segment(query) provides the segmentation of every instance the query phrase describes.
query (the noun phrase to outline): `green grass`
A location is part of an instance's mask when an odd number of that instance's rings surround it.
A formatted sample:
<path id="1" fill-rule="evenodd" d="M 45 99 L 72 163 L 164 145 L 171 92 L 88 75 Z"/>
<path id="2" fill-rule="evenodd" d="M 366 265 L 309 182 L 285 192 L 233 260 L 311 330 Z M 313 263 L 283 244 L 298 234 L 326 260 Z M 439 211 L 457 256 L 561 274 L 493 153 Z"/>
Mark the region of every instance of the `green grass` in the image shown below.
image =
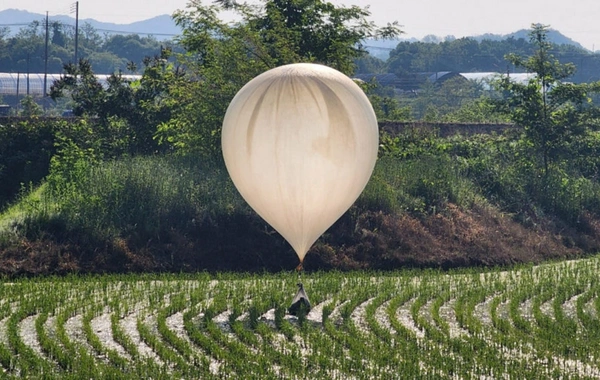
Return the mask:
<path id="1" fill-rule="evenodd" d="M 284 313 L 294 294 L 298 277 L 291 272 L 274 275 L 221 274 L 76 276 L 6 280 L 0 284 L 0 371 L 5 378 L 137 378 L 243 378 L 248 379 L 293 378 L 449 378 L 500 377 L 519 378 L 592 378 L 600 376 L 600 346 L 599 256 L 584 260 L 482 272 L 474 269 L 454 272 L 420 271 L 321 273 L 304 274 L 302 279 L 315 309 L 303 322 Z M 32 336 L 24 336 L 23 327 L 25 319 L 36 326 Z M 138 321 L 135 330 L 125 329 L 124 318 L 133 318 Z M 97 319 L 110 320 L 99 332 Z M 108 330 L 113 339 L 103 338 Z M 221 313 L 228 317 L 215 320 Z"/>
<path id="2" fill-rule="evenodd" d="M 58 218 L 67 230 L 84 230 L 102 237 L 128 236 L 133 234 L 153 238 L 172 228 L 185 232 L 206 221 L 217 221 L 230 215 L 249 212 L 249 208 L 236 191 L 224 167 L 213 163 L 203 163 L 190 157 L 150 156 L 121 159 L 92 165 L 80 160 L 68 173 L 58 172 L 51 174 L 42 186 L 24 191 L 20 201 L 0 214 L 0 232 L 11 229 L 24 235 L 29 231 L 43 228 L 48 219 Z M 567 169 L 567 165 L 555 165 L 543 179 L 540 173 L 515 158 L 527 155 L 518 144 L 502 136 L 477 136 L 469 139 L 459 138 L 441 139 L 434 136 L 415 138 L 408 135 L 391 140 L 392 151 L 382 155 L 378 161 L 371 179 L 356 204 L 359 210 L 381 210 L 385 212 L 423 214 L 442 210 L 449 202 L 467 209 L 474 203 L 490 203 L 510 212 L 520 213 L 532 208 L 555 214 L 571 224 L 584 212 L 600 209 L 598 198 L 600 187 L 595 179 L 581 176 L 586 168 Z"/>
<path id="3" fill-rule="evenodd" d="M 537 168 L 527 147 L 513 137 L 492 135 L 440 138 L 430 133 L 382 139 L 383 148 L 372 177 L 361 195 L 337 225 L 321 238 L 320 256 L 315 255 L 315 268 L 383 268 L 392 260 L 396 265 L 459 266 L 512 262 L 502 247 L 521 253 L 517 261 L 537 260 L 538 253 L 545 257 L 570 257 L 597 252 L 600 241 L 594 232 L 600 210 L 600 189 L 594 165 L 567 161 L 553 164 L 546 173 Z M 97 267 L 97 256 L 116 257 L 97 270 L 116 271 L 113 262 L 127 262 L 130 267 L 142 271 L 169 270 L 277 270 L 288 265 L 268 258 L 294 255 L 279 236 L 267 241 L 267 234 L 274 231 L 240 198 L 223 165 L 176 156 L 159 155 L 142 157 L 126 157 L 106 162 L 77 160 L 71 165 L 56 166 L 40 187 L 24 191 L 20 200 L 0 215 L 0 250 L 19 254 L 24 246 L 31 246 L 63 266 L 38 269 L 35 260 L 21 261 L 21 268 L 2 262 L 4 273 L 18 273 L 23 266 L 33 273 L 64 273 L 73 268 L 90 271 Z M 429 232 L 432 240 L 465 252 L 465 258 L 454 255 L 448 261 L 432 243 L 424 261 L 411 258 L 422 250 L 414 235 Z M 540 234 L 551 243 L 557 240 L 557 246 L 540 251 L 534 234 Z M 456 211 L 469 217 L 462 223 L 451 224 L 452 219 L 443 219 Z M 217 262 L 195 253 L 211 255 L 216 251 L 223 252 L 224 260 Z M 491 227 L 499 216 L 508 216 L 498 229 Z M 523 243 L 511 238 L 517 230 L 525 237 Z M 369 221 L 375 218 L 381 226 L 369 231 Z M 471 238 L 480 226 L 483 233 L 476 233 L 481 242 L 473 244 Z M 341 260 L 332 259 L 334 251 L 345 251 Z M 398 223 L 412 229 L 406 235 L 403 228 L 388 227 Z M 77 251 L 77 256 L 62 255 L 64 250 Z M 240 252 L 252 252 L 243 256 L 248 260 L 236 260 Z M 373 232 L 372 239 L 366 239 L 363 230 Z M 438 223 L 440 229 L 426 229 L 432 223 Z M 455 230 L 455 238 L 441 232 Z M 402 242 L 402 249 L 395 249 L 397 242 Z M 384 251 L 391 256 L 371 253 Z M 505 244 L 494 244 L 499 238 Z"/>
<path id="4" fill-rule="evenodd" d="M 184 232 L 193 228 L 207 219 L 222 217 L 241 209 L 243 213 L 249 209 L 234 188 L 224 168 L 206 165 L 189 158 L 157 156 L 149 157 L 126 158 L 95 165 L 79 162 L 76 172 L 76 178 L 66 177 L 59 173 L 49 176 L 46 182 L 37 188 L 24 191 L 20 200 L 0 215 L 0 236 L 4 237 L 16 234 L 33 239 L 40 238 L 45 232 L 44 227 L 52 223 L 64 233 L 87 234 L 98 238 L 107 239 L 134 235 L 142 239 L 155 238 L 165 232 L 174 228 Z"/>

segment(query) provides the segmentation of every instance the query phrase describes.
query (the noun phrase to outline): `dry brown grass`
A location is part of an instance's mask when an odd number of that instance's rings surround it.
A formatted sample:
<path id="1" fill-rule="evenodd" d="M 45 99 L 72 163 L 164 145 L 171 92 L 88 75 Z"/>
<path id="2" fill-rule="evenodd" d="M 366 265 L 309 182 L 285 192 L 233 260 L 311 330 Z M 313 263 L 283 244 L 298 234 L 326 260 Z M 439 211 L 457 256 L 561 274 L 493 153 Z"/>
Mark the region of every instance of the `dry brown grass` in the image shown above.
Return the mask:
<path id="1" fill-rule="evenodd" d="M 330 266 L 344 269 L 365 268 L 390 269 L 404 266 L 449 268 L 473 266 L 499 266 L 517 263 L 539 262 L 552 259 L 576 257 L 597 251 L 600 226 L 600 222 L 588 223 L 597 227 L 595 234 L 565 229 L 559 230 L 557 226 L 547 221 L 547 225 L 528 228 L 513 220 L 510 215 L 503 214 L 490 207 L 475 206 L 469 210 L 463 210 L 452 204 L 441 212 L 424 217 L 418 217 L 407 215 L 390 215 L 382 213 L 366 213 L 358 218 L 353 235 L 353 244 L 341 244 L 332 237 L 336 235 L 335 229 L 347 228 L 343 222 L 336 225 L 330 239 L 325 239 L 313 249 L 313 253 Z M 312 257 L 309 253 L 307 260 Z"/>
<path id="2" fill-rule="evenodd" d="M 402 267 L 426 267 L 449 268 L 475 266 L 502 266 L 517 263 L 537 263 L 545 260 L 578 257 L 600 250 L 600 219 L 588 214 L 582 216 L 579 229 L 567 228 L 549 219 L 527 227 L 490 206 L 475 206 L 467 211 L 451 204 L 440 212 L 428 216 L 392 215 L 381 212 L 366 212 L 360 215 L 346 214 L 316 243 L 306 257 L 305 268 L 311 270 L 395 269 Z M 63 274 L 75 272 L 112 273 L 127 272 L 262 271 L 292 270 L 297 264 L 296 255 L 285 241 L 256 215 L 235 216 L 210 225 L 200 226 L 195 234 L 184 234 L 175 230 L 165 231 L 160 240 L 148 241 L 132 236 L 107 242 L 63 236 L 59 239 L 48 235 L 44 240 L 32 242 L 24 240 L 2 249 L 0 253 L 0 273 L 12 275 Z"/>

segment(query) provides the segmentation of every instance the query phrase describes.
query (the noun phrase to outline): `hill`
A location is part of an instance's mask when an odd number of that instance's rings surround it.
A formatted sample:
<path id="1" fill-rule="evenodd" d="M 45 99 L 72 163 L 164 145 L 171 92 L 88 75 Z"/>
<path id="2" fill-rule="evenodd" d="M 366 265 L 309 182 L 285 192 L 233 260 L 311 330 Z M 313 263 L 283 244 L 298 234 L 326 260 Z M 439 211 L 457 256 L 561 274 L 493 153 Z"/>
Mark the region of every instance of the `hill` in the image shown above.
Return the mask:
<path id="1" fill-rule="evenodd" d="M 429 43 L 439 43 L 457 38 L 451 35 L 443 37 L 432 35 L 428 35 L 420 39 L 414 38 L 404 38 L 385 40 L 366 39 L 365 44 L 370 54 L 383 60 L 387 59 L 390 51 L 394 50 L 398 43 L 402 41 L 417 42 L 419 41 Z M 466 37 L 479 41 L 486 40 L 499 41 L 511 38 L 518 39 L 522 38 L 528 40 L 529 29 L 522 29 L 515 32 L 507 34 L 495 34 L 487 33 L 482 35 L 470 36 Z M 551 29 L 547 32 L 549 41 L 558 45 L 571 45 L 578 48 L 586 50 L 580 43 L 566 36 L 557 30 Z"/>

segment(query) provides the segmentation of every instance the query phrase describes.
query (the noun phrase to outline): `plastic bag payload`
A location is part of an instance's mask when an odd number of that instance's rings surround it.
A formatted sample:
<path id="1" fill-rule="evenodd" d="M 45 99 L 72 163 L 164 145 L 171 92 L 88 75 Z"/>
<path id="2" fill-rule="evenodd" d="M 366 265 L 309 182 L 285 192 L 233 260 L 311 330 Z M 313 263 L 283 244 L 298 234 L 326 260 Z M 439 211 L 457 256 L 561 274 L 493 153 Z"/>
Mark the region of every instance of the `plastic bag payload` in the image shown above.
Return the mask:
<path id="1" fill-rule="evenodd" d="M 308 297 L 305 291 L 302 283 L 297 283 L 298 290 L 295 296 L 292 301 L 292 303 L 288 310 L 289 314 L 293 315 L 297 315 L 301 310 L 305 313 L 308 313 L 311 309 L 311 305 Z"/>

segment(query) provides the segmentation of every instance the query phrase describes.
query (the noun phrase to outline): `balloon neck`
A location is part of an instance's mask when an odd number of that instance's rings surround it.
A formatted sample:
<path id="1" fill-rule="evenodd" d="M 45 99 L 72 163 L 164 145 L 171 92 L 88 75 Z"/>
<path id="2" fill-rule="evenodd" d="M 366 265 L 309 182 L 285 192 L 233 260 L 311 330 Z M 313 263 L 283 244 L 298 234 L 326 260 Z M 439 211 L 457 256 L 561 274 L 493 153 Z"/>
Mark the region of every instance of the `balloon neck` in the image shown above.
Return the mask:
<path id="1" fill-rule="evenodd" d="M 301 261 L 299 265 L 294 269 L 299 273 L 302 271 L 303 271 L 304 267 L 303 269 L 303 262 Z"/>

